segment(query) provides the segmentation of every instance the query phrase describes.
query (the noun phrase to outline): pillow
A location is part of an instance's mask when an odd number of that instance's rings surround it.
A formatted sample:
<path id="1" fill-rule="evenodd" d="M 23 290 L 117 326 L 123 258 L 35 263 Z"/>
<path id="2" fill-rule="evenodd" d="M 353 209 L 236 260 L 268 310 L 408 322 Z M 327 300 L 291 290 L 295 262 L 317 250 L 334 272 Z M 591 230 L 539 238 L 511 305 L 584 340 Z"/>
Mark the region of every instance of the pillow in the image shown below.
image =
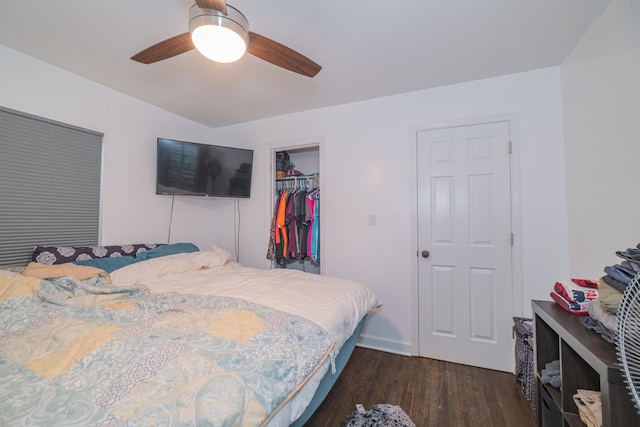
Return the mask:
<path id="1" fill-rule="evenodd" d="M 192 261 L 192 253 L 181 253 L 142 261 L 119 269 L 110 274 L 112 284 L 119 286 L 132 286 L 138 284 L 143 284 L 147 281 L 154 278 L 170 274 L 199 269 Z"/>
<path id="2" fill-rule="evenodd" d="M 132 244 L 128 245 L 98 246 L 35 246 L 32 256 L 32 261 L 48 265 L 65 263 L 84 260 L 122 256 L 131 256 L 135 257 L 149 250 L 163 245 L 161 244 Z"/>
<path id="3" fill-rule="evenodd" d="M 65 276 L 72 277 L 79 280 L 84 280 L 104 272 L 104 270 L 89 266 L 78 265 L 71 263 L 52 265 L 41 264 L 34 262 L 30 262 L 24 270 L 22 274 L 43 279 L 55 278 Z"/>
<path id="4" fill-rule="evenodd" d="M 227 251 L 223 249 L 218 247 L 214 244 L 213 244 L 210 251 L 203 252 L 208 254 L 208 265 L 204 266 L 207 268 L 213 268 L 213 267 L 226 264 L 231 258 L 231 254 Z"/>
<path id="5" fill-rule="evenodd" d="M 116 256 L 118 257 L 104 258 L 100 258 L 77 261 L 75 261 L 72 263 L 81 266 L 89 266 L 97 268 L 105 271 L 108 273 L 131 264 L 137 262 L 137 259 L 131 256 Z"/>
<path id="6" fill-rule="evenodd" d="M 183 253 L 190 253 L 199 251 L 198 247 L 191 243 L 177 243 L 173 244 L 169 244 L 160 246 L 149 250 L 142 253 L 137 256 L 138 260 L 144 260 Z"/>
<path id="7" fill-rule="evenodd" d="M 132 286 L 138 284 L 143 284 L 148 280 L 166 275 L 197 270 L 204 268 L 211 268 L 223 265 L 231 258 L 228 252 L 214 246 L 211 251 L 200 251 L 192 253 L 182 253 L 141 261 L 114 271 L 110 275 L 112 284 L 119 286 Z"/>

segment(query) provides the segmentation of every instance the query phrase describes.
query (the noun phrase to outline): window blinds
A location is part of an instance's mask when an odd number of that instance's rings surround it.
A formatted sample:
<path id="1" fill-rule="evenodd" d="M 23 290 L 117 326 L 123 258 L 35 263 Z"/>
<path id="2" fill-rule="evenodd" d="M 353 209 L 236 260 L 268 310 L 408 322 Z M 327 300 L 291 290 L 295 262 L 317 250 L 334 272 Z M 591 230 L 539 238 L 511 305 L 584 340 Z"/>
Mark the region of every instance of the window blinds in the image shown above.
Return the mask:
<path id="1" fill-rule="evenodd" d="M 0 107 L 0 266 L 13 265 L 23 265 L 30 261 L 34 245 L 97 245 L 99 237 L 102 143 L 103 134 L 56 122 Z"/>

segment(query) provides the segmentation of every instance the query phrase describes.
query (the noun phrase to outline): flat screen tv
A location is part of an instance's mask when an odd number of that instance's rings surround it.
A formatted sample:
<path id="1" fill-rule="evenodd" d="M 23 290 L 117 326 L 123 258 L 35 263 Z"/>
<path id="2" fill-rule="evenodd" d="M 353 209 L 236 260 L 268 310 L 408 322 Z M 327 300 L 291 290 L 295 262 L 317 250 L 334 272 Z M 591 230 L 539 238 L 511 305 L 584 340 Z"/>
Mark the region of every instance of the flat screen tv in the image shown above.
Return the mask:
<path id="1" fill-rule="evenodd" d="M 252 168 L 253 160 L 253 150 L 189 142 L 163 138 L 157 138 L 157 167 L 156 194 L 219 197 L 249 198 L 251 191 Z"/>

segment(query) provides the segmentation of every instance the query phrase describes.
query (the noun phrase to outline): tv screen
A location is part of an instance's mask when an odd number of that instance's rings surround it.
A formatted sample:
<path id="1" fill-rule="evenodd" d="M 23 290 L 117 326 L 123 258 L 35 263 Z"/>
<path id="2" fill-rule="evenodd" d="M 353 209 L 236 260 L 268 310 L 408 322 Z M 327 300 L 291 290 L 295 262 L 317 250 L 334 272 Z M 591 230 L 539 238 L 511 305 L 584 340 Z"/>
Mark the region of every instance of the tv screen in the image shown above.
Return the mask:
<path id="1" fill-rule="evenodd" d="M 246 198 L 250 197 L 253 158 L 253 150 L 181 141 L 171 139 L 157 138 L 157 167 L 156 194 Z"/>

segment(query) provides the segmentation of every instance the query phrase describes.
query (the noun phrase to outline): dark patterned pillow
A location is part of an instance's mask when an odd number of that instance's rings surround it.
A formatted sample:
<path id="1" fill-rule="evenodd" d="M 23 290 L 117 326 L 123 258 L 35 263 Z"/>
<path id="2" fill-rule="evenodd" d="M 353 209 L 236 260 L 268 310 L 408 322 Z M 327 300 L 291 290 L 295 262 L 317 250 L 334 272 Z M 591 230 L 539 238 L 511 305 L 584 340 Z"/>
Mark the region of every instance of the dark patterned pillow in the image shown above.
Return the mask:
<path id="1" fill-rule="evenodd" d="M 96 246 L 35 246 L 32 256 L 32 261 L 49 265 L 66 263 L 76 261 L 112 257 L 130 256 L 137 257 L 139 254 L 164 244 L 132 244 L 130 245 Z"/>

